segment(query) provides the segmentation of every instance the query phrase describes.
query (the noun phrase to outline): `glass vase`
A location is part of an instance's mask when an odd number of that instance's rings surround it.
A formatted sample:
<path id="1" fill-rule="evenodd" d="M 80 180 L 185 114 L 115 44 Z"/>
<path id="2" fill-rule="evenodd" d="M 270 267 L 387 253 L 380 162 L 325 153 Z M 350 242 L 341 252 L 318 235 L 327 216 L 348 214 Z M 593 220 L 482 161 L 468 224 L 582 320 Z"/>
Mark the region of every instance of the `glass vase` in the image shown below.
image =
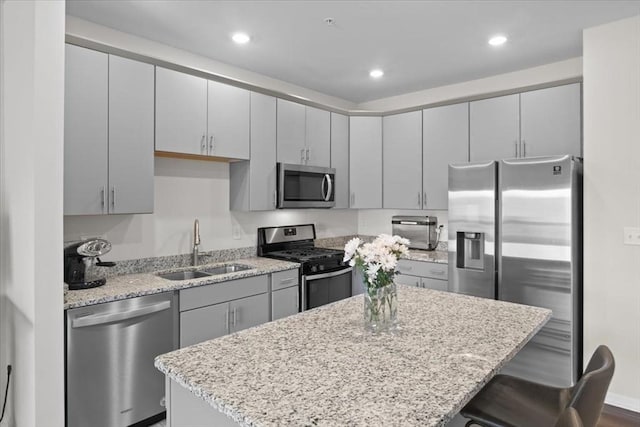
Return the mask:
<path id="1" fill-rule="evenodd" d="M 394 330 L 397 325 L 397 291 L 395 283 L 393 282 L 385 286 L 379 287 L 367 287 L 364 294 L 364 319 L 365 329 L 374 333 L 389 331 Z"/>

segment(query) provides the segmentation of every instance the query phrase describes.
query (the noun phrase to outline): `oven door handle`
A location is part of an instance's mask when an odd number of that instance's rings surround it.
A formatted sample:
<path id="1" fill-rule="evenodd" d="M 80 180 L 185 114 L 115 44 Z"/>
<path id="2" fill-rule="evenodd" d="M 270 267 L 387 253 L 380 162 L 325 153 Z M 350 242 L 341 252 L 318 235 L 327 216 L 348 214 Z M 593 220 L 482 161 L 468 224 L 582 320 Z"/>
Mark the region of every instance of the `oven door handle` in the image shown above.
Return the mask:
<path id="1" fill-rule="evenodd" d="M 310 281 L 333 277 L 345 274 L 352 271 L 354 267 L 348 267 L 348 268 L 321 274 L 306 275 L 304 279 L 308 282 Z"/>

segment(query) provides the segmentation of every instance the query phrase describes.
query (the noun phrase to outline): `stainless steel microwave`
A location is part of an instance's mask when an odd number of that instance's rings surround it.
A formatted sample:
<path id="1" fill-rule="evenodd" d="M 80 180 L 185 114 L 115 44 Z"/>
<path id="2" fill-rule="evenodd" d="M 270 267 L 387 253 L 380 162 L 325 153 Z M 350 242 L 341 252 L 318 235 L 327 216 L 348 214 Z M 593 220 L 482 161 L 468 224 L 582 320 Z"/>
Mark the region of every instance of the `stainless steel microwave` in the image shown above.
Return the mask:
<path id="1" fill-rule="evenodd" d="M 330 208 L 335 206 L 335 169 L 331 168 L 293 164 L 277 163 L 278 191 L 278 208 Z"/>

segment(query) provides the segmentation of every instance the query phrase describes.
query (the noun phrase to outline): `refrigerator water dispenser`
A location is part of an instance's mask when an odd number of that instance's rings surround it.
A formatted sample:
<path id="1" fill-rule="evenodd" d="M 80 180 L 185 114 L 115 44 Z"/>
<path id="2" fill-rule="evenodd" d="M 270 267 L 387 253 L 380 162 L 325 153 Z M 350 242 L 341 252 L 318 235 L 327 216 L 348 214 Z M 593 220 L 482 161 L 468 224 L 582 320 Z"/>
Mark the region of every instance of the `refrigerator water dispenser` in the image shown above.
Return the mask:
<path id="1" fill-rule="evenodd" d="M 485 237 L 484 233 L 472 232 L 457 232 L 457 247 L 462 249 L 457 251 L 457 268 L 477 270 L 484 270 L 484 247 Z"/>

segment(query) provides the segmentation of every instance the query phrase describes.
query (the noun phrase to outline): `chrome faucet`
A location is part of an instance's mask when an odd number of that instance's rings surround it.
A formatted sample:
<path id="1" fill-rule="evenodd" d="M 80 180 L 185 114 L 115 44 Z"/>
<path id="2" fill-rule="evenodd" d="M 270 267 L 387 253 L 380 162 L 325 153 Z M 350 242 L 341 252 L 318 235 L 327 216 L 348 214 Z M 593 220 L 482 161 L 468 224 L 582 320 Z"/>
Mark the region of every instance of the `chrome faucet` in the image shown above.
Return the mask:
<path id="1" fill-rule="evenodd" d="M 199 220 L 195 218 L 194 224 L 193 247 L 193 255 L 192 262 L 193 266 L 198 266 L 199 260 L 199 249 L 200 241 L 199 224 Z"/>

